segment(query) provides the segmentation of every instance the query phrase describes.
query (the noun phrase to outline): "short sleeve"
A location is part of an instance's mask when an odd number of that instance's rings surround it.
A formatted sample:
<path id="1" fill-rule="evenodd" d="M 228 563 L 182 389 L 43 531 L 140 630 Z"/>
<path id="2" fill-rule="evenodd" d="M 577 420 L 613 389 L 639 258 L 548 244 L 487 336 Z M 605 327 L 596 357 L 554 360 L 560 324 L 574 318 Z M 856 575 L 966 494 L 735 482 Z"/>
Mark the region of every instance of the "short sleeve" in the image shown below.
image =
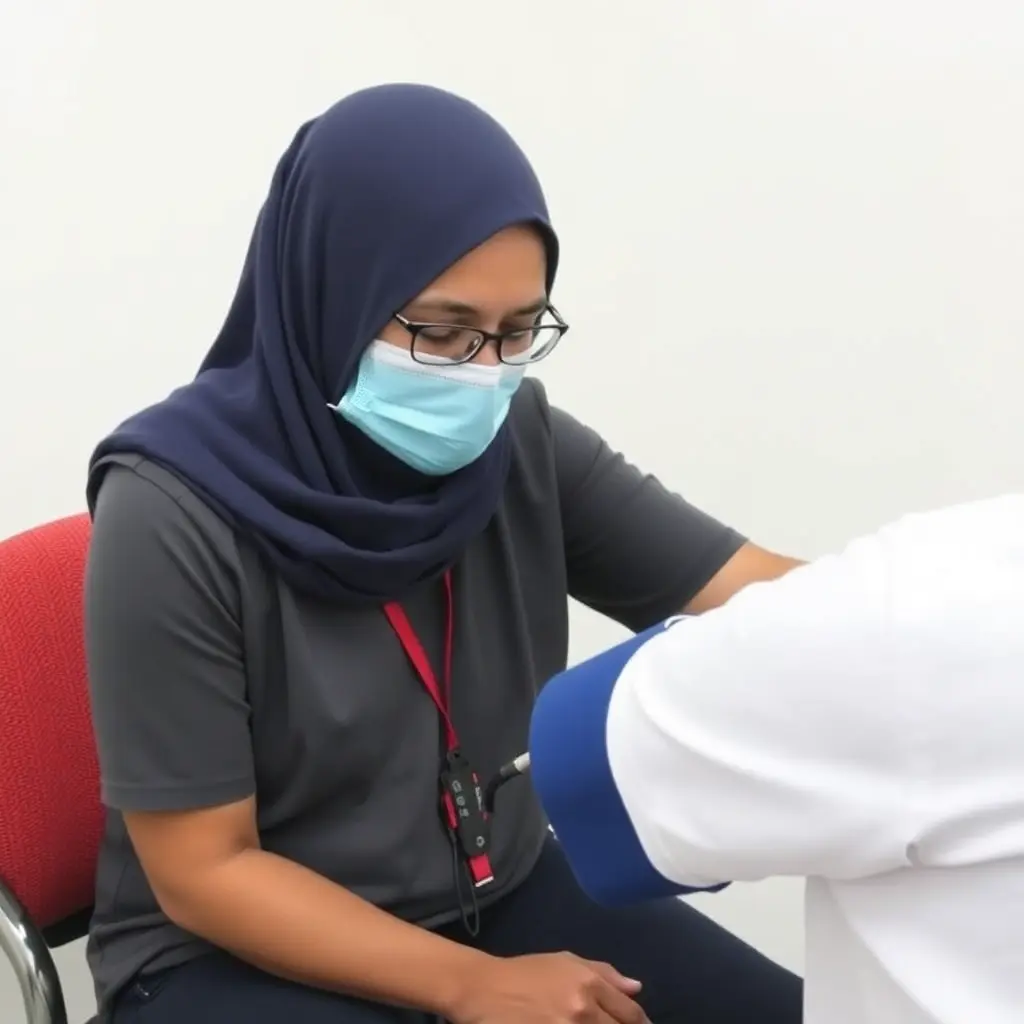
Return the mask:
<path id="1" fill-rule="evenodd" d="M 130 467 L 114 465 L 107 472 L 96 503 L 85 590 L 86 647 L 90 689 L 104 804 L 121 811 L 183 810 L 232 802 L 253 794 L 255 786 L 240 625 L 238 586 L 217 547 L 171 493 Z"/>
<path id="2" fill-rule="evenodd" d="M 771 876 L 864 877 L 905 867 L 918 824 L 919 794 L 913 769 L 916 723 L 907 689 L 917 683 L 901 668 L 892 635 L 885 561 L 872 538 L 769 583 L 752 584 L 721 608 L 677 623 L 643 646 L 619 678 L 608 709 L 607 738 L 609 762 L 625 806 L 650 861 L 666 877 L 682 884 L 758 880 Z"/>
<path id="3" fill-rule="evenodd" d="M 644 474 L 616 452 L 594 431 L 555 407 L 550 412 L 563 523 L 569 595 L 637 632 L 681 611 L 744 544 L 745 538 L 665 488 L 655 477 Z"/>

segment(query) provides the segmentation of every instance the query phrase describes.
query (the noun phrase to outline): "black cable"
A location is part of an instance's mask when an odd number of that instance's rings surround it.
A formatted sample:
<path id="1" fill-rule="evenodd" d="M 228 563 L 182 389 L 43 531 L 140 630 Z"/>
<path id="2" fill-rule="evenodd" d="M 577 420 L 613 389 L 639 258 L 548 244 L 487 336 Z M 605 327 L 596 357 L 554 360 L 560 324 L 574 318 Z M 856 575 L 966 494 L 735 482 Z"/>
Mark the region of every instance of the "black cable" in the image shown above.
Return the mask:
<path id="1" fill-rule="evenodd" d="M 477 938 L 480 928 L 480 911 L 473 879 L 469 867 L 461 853 L 457 836 L 450 831 L 449 836 L 452 845 L 454 882 L 462 924 L 471 938 Z M 468 894 L 464 887 L 463 882 L 468 886 Z"/>
<path id="2" fill-rule="evenodd" d="M 530 765 L 530 753 L 524 753 L 501 767 L 496 775 L 490 780 L 485 789 L 484 796 L 484 810 L 489 814 L 493 814 L 497 792 L 505 783 L 528 772 Z"/>

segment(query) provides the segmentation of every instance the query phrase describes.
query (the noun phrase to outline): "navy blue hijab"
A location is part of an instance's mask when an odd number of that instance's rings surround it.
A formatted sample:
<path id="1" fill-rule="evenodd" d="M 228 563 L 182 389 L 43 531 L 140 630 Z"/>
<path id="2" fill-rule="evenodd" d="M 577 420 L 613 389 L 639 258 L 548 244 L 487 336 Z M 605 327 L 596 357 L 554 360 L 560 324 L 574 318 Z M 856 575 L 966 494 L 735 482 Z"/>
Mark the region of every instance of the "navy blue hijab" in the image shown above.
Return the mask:
<path id="1" fill-rule="evenodd" d="M 476 462 L 441 480 L 419 475 L 382 450 L 331 410 L 354 377 L 362 354 L 392 316 L 459 258 L 506 226 L 535 223 L 547 245 L 549 289 L 557 264 L 557 245 L 539 183 L 521 149 L 498 123 L 470 102 L 432 87 L 400 84 L 370 88 L 347 97 L 301 128 L 279 163 L 253 234 L 241 279 L 224 325 L 193 381 L 120 425 L 93 453 L 87 495 L 92 510 L 111 454 L 138 453 L 174 473 L 261 551 L 280 576 L 299 590 L 326 599 L 355 604 L 393 599 L 452 565 L 493 516 L 501 498 L 511 457 L 507 427 Z"/>

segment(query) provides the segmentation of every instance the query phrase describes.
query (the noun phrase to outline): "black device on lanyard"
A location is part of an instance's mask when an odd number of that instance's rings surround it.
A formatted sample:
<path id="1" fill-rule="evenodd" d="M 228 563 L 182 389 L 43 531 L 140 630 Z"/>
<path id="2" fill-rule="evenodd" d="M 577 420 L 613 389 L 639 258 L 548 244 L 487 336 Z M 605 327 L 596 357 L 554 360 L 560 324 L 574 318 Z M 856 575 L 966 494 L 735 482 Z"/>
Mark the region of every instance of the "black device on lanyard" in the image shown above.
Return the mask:
<path id="1" fill-rule="evenodd" d="M 424 649 L 404 610 L 398 602 L 387 602 L 383 610 L 419 678 L 438 711 L 443 726 L 445 752 L 439 774 L 439 804 L 442 822 L 452 842 L 456 889 L 464 922 L 469 932 L 475 935 L 479 927 L 479 914 L 475 891 L 493 882 L 494 878 L 489 855 L 490 835 L 489 809 L 485 806 L 485 793 L 477 775 L 461 751 L 456 731 L 450 714 L 454 628 L 454 607 L 451 571 L 444 573 L 446 609 L 443 685 L 440 685 Z M 468 898 L 464 892 L 464 879 L 468 875 Z"/>

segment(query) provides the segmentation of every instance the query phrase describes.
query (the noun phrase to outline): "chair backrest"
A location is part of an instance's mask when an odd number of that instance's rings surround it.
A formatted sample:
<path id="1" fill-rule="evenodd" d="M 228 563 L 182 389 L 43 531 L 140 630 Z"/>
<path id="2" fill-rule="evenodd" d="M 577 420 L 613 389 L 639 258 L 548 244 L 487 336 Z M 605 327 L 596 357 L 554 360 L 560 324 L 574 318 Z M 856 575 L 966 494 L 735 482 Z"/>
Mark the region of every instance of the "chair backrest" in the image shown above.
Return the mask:
<path id="1" fill-rule="evenodd" d="M 19 900 L 37 926 L 43 929 L 91 906 L 95 867 L 103 823 L 96 756 L 89 708 L 83 634 L 83 578 L 90 531 L 87 515 L 64 518 L 0 542 L 0 878 Z"/>

